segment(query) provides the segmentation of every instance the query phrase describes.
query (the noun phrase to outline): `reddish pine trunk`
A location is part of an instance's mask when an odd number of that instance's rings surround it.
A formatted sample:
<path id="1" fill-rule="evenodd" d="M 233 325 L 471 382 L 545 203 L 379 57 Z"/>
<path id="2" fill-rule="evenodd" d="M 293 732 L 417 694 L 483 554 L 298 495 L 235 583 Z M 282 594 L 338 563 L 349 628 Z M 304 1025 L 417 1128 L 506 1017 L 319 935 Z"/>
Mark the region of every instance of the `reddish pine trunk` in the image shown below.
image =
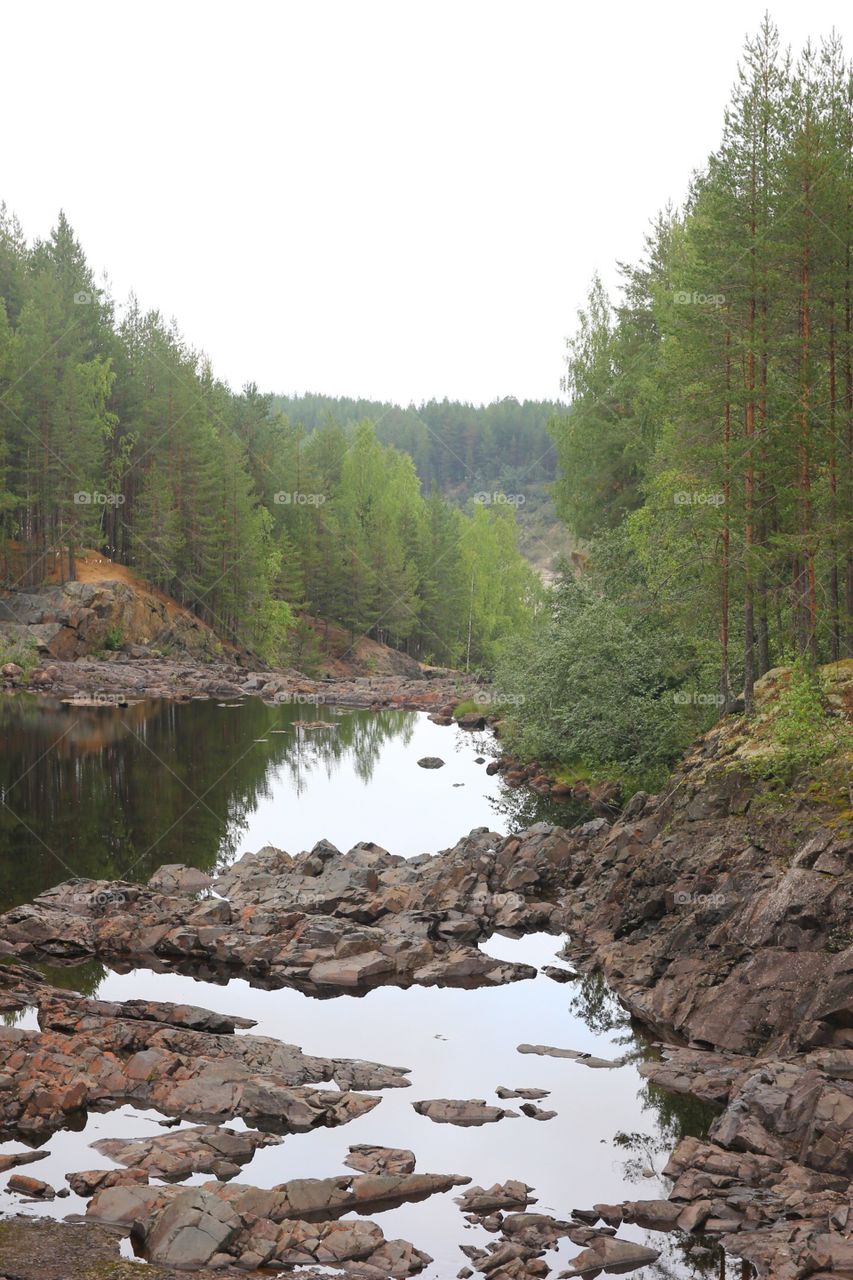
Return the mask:
<path id="1" fill-rule="evenodd" d="M 725 340 L 725 363 L 726 397 L 724 409 L 723 453 L 724 463 L 724 489 L 721 576 L 721 604 L 720 637 L 721 659 L 720 690 L 723 712 L 728 712 L 731 703 L 729 651 L 730 569 L 730 528 L 729 521 L 731 410 L 730 399 L 731 364 L 730 349 L 730 331 L 727 330 Z"/>

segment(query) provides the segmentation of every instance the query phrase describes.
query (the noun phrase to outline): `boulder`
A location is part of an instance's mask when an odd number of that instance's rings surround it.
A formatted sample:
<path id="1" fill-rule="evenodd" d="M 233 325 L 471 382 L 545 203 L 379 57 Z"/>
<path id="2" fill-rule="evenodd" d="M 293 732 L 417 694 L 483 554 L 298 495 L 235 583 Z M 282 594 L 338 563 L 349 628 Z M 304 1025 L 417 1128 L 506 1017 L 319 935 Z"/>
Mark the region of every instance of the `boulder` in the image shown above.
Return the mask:
<path id="1" fill-rule="evenodd" d="M 459 1100 L 435 1099 L 416 1102 L 412 1104 L 417 1113 L 426 1117 L 437 1123 L 449 1123 L 464 1127 L 478 1126 L 499 1121 L 504 1118 L 517 1116 L 517 1112 L 489 1105 L 483 1099 Z"/>

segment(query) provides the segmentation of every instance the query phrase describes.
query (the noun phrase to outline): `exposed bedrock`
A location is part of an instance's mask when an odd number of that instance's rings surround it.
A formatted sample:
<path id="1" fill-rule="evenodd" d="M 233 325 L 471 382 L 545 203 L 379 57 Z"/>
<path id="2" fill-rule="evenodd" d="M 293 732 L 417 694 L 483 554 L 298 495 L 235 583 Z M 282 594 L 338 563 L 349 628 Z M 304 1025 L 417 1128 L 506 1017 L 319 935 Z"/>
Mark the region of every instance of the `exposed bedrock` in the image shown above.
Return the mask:
<path id="1" fill-rule="evenodd" d="M 170 1010 L 180 1020 L 182 1006 L 137 1005 L 132 1017 L 123 1016 L 121 1005 L 48 995 L 39 1008 L 40 1032 L 0 1026 L 0 1131 L 36 1139 L 68 1125 L 72 1116 L 88 1109 L 109 1110 L 130 1101 L 170 1116 L 213 1124 L 239 1116 L 248 1124 L 279 1133 L 306 1131 L 315 1127 L 342 1124 L 378 1106 L 381 1098 L 352 1090 L 394 1088 L 409 1083 L 403 1069 L 354 1060 L 317 1058 L 268 1037 L 211 1033 L 164 1021 Z M 322 1088 L 325 1082 L 335 1082 L 339 1088 Z"/>
<path id="2" fill-rule="evenodd" d="M 448 851 L 407 860 L 371 844 L 359 844 L 345 856 L 326 841 L 296 856 L 271 848 L 245 855 L 214 882 L 215 896 L 198 897 L 198 876 L 182 877 L 180 867 L 157 873 L 148 886 L 92 881 L 69 881 L 0 917 L 0 946 L 15 956 L 72 960 L 95 955 L 108 963 L 178 969 L 199 976 L 243 976 L 264 987 L 291 986 L 317 996 L 363 991 L 381 984 L 486 986 L 535 976 L 531 966 L 499 961 L 479 951 L 476 944 L 496 930 L 559 929 L 562 916 L 554 898 L 572 846 L 565 830 L 540 823 L 520 837 L 504 838 L 480 828 Z"/>

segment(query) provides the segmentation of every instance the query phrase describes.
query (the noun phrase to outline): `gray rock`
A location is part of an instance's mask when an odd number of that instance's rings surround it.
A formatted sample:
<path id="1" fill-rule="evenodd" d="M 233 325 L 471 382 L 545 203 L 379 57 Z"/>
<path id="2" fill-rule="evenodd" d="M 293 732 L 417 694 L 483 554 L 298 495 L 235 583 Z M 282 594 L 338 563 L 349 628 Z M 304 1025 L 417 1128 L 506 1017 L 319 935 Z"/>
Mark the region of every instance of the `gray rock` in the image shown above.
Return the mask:
<path id="1" fill-rule="evenodd" d="M 488 1123 L 492 1123 L 508 1117 L 517 1117 L 517 1112 L 489 1105 L 483 1099 L 459 1100 L 436 1099 L 420 1101 L 412 1104 L 417 1113 L 426 1117 L 437 1123 L 450 1123 L 463 1127 L 479 1126 Z"/>
<path id="2" fill-rule="evenodd" d="M 205 1266 L 215 1254 L 224 1250 L 241 1228 L 241 1221 L 228 1204 L 201 1188 L 190 1188 L 172 1201 L 157 1218 L 144 1240 L 147 1255 L 150 1261 L 183 1269 Z"/>

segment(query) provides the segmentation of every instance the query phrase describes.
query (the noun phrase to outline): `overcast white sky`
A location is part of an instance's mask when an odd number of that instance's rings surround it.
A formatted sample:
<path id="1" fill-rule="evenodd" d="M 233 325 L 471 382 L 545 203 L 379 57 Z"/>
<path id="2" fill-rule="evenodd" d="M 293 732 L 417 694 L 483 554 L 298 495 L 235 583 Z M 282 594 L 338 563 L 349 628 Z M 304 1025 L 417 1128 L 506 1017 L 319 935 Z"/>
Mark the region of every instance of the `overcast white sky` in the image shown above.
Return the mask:
<path id="1" fill-rule="evenodd" d="M 29 236 L 45 235 L 63 206 L 98 272 L 106 271 L 119 302 L 134 288 L 143 304 L 175 316 L 188 339 L 211 355 L 216 372 L 236 387 L 251 379 L 265 389 L 359 395 L 405 402 L 443 395 L 479 402 L 505 396 L 557 397 L 565 341 L 594 269 L 612 281 L 614 260 L 637 257 L 648 220 L 668 199 L 681 200 L 690 175 L 716 143 L 742 40 L 760 23 L 765 0 L 718 0 L 714 3 L 542 0 L 125 0 L 6 1 L 2 9 L 3 140 L 0 197 L 20 215 Z M 786 43 L 840 29 L 853 53 L 853 11 L 848 4 L 783 0 L 771 8 Z"/>

